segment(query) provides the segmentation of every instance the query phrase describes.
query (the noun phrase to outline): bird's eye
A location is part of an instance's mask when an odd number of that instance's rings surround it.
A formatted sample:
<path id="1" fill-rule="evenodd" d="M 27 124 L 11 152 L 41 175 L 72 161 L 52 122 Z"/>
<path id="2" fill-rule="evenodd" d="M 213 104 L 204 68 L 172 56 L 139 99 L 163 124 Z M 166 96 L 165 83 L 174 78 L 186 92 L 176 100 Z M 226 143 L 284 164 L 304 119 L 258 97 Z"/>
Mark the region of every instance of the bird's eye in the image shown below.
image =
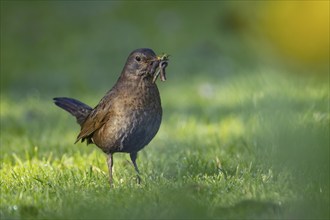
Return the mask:
<path id="1" fill-rule="evenodd" d="M 140 62 L 141 61 L 141 57 L 140 56 L 136 56 L 135 59 L 136 61 Z"/>

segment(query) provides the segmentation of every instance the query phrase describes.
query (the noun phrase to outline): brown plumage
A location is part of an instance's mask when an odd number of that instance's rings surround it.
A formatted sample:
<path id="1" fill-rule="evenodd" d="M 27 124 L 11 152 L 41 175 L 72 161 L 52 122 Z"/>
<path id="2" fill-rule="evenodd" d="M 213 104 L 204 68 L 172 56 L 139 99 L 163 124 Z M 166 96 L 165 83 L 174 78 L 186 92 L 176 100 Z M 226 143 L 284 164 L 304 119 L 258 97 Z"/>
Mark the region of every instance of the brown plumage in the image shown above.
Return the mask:
<path id="1" fill-rule="evenodd" d="M 133 164 L 138 174 L 139 172 L 136 162 L 137 153 L 151 141 L 158 131 L 161 123 L 162 115 L 162 110 L 160 96 L 154 77 L 157 70 L 165 73 L 164 70 L 167 65 L 167 60 L 159 57 L 150 49 L 143 48 L 133 51 L 129 56 L 122 72 L 118 80 L 111 90 L 109 90 L 96 107 L 92 108 L 85 104 L 77 100 L 69 98 L 54 98 L 55 104 L 64 109 L 76 117 L 77 121 L 81 126 L 81 130 L 75 142 L 87 140 L 87 144 L 93 143 L 108 155 L 109 181 L 112 186 L 112 177 L 113 154 L 117 152 L 122 152 L 129 153 Z M 139 183 L 140 179 L 138 175 Z"/>

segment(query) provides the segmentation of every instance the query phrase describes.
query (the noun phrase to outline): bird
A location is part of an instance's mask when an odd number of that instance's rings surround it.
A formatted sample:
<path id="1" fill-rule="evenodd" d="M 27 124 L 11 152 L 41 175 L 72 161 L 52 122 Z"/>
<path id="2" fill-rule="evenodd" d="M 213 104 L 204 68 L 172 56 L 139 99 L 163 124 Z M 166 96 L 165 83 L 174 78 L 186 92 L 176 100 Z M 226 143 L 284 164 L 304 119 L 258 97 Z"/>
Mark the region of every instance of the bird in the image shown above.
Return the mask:
<path id="1" fill-rule="evenodd" d="M 131 161 L 137 174 L 138 183 L 141 182 L 139 169 L 136 162 L 138 153 L 141 150 L 154 138 L 160 127 L 162 119 L 162 108 L 160 94 L 156 81 L 159 74 L 161 81 L 166 81 L 165 70 L 168 63 L 168 55 L 157 56 L 153 50 L 148 48 L 140 48 L 131 52 L 117 81 L 114 85 L 104 96 L 94 108 L 82 102 L 72 98 L 62 97 L 57 97 L 53 99 L 55 104 L 59 107 L 65 110 L 75 117 L 77 122 L 81 128 L 77 137 L 75 143 L 87 141 L 87 144 L 94 144 L 104 152 L 107 156 L 107 163 L 109 174 L 109 184 L 113 187 L 113 155 L 118 152 L 121 153 L 129 153 Z"/>

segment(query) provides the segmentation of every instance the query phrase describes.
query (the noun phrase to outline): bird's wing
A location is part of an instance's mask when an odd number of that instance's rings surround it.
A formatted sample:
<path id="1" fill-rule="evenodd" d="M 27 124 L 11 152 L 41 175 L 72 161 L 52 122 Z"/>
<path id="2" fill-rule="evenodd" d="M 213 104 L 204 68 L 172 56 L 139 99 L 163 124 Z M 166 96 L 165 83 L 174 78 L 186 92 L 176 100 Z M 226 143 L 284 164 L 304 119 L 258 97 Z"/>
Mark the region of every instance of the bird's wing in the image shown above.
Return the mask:
<path id="1" fill-rule="evenodd" d="M 110 112 L 111 104 L 108 100 L 110 100 L 110 94 L 107 94 L 94 109 L 93 109 L 84 122 L 81 127 L 81 130 L 77 138 L 75 143 L 82 139 L 83 140 L 89 136 L 94 132 L 103 126 L 109 119 L 111 114 Z"/>

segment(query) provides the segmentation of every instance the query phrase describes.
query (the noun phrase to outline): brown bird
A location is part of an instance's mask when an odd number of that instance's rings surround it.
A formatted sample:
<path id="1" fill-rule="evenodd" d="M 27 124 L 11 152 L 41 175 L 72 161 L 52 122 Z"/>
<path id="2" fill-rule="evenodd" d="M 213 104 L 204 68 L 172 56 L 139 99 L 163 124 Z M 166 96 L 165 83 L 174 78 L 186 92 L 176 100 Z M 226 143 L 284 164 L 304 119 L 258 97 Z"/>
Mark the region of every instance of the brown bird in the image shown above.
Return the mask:
<path id="1" fill-rule="evenodd" d="M 161 101 L 158 88 L 155 82 L 159 74 L 162 81 L 166 81 L 165 74 L 165 69 L 167 65 L 168 57 L 166 54 L 159 58 L 151 49 L 143 48 L 132 51 L 129 56 L 119 78 L 113 88 L 106 93 L 97 106 L 93 108 L 75 99 L 62 97 L 54 99 L 55 104 L 75 116 L 79 125 L 81 126 L 81 130 L 77 138 L 75 143 L 86 140 L 87 144 L 93 143 L 107 154 L 107 161 L 109 172 L 109 184 L 113 184 L 112 170 L 113 164 L 113 154 L 117 152 L 122 152 L 129 153 L 131 160 L 138 175 L 138 182 L 140 182 L 139 171 L 136 161 L 138 152 L 143 148 L 151 141 L 158 131 L 162 120 L 162 112 Z"/>

